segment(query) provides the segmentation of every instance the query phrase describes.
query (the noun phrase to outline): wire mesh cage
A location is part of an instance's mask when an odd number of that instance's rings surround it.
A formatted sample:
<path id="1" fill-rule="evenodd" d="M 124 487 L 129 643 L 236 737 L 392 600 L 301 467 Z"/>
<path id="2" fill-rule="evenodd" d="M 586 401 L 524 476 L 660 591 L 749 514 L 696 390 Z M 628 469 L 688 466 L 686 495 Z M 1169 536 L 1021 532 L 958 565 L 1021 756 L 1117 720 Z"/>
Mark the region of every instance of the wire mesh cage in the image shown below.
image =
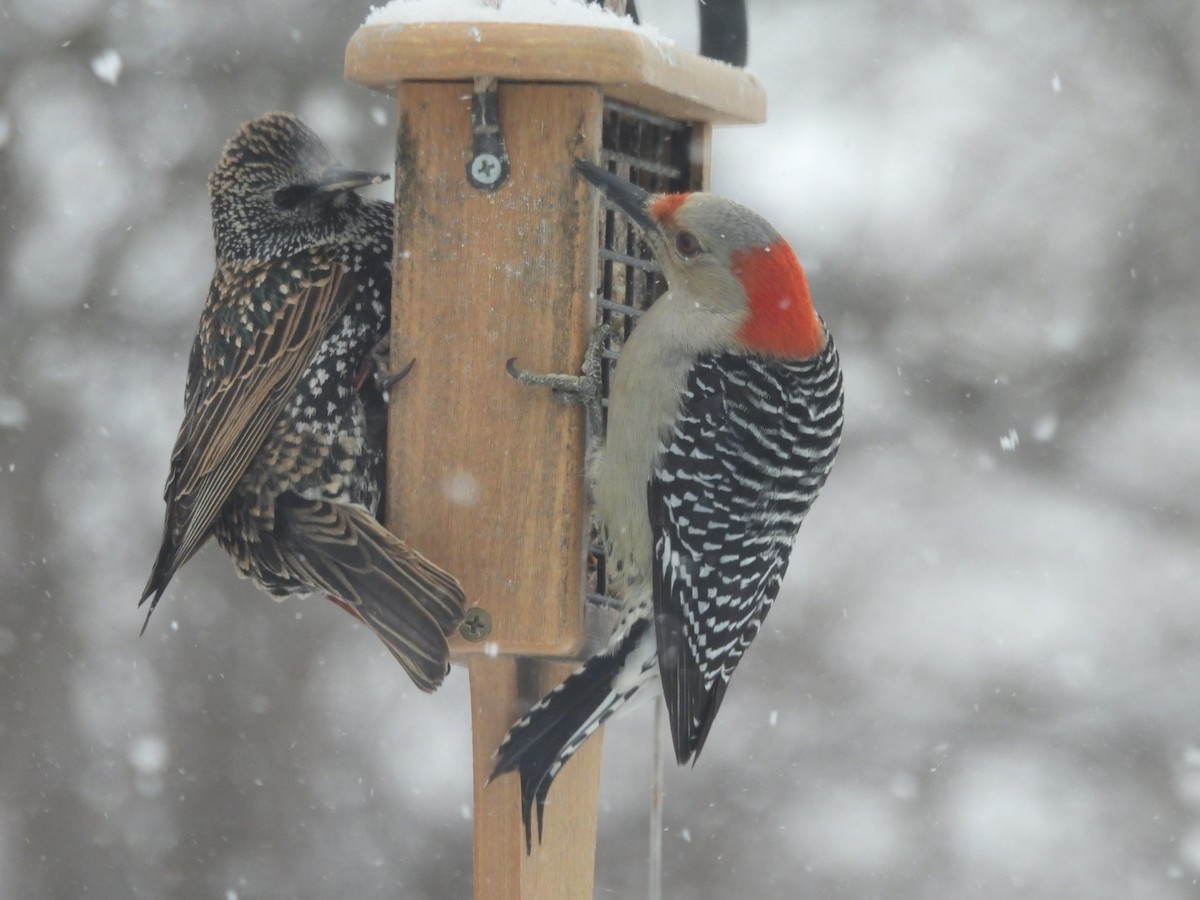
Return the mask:
<path id="1" fill-rule="evenodd" d="M 597 227 L 598 257 L 595 290 L 598 325 L 609 325 L 614 337 L 605 348 L 602 364 L 602 380 L 605 409 L 609 392 L 612 367 L 619 354 L 619 345 L 630 333 L 636 321 L 667 288 L 659 265 L 654 259 L 639 230 L 624 213 L 606 201 Z M 693 190 L 698 180 L 693 177 L 694 135 L 690 123 L 655 114 L 609 98 L 604 104 L 601 155 L 601 164 L 654 194 Z M 588 602 L 601 608 L 612 608 L 619 603 L 607 593 L 607 578 L 602 543 L 594 530 L 590 540 Z"/>
<path id="2" fill-rule="evenodd" d="M 692 128 L 688 123 L 653 114 L 609 99 L 604 107 L 601 159 L 613 171 L 653 193 L 685 191 L 692 187 L 690 158 L 692 142 Z M 596 296 L 602 324 L 609 324 L 621 338 L 628 336 L 634 321 L 665 289 L 659 265 L 653 259 L 638 230 L 625 215 L 610 204 L 599 222 L 599 262 Z"/>

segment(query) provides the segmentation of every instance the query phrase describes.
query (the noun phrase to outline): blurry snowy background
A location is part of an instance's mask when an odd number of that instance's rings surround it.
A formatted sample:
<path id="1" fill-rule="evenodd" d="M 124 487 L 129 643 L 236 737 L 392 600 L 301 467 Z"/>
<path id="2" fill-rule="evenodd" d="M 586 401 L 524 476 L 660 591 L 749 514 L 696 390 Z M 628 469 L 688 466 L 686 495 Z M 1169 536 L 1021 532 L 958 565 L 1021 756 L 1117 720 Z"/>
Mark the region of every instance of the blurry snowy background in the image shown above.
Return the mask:
<path id="1" fill-rule="evenodd" d="M 967 897 L 1185 898 L 1200 895 L 1200 174 L 1200 15 L 1194 2 L 751 0 L 751 64 L 770 90 L 770 125 L 717 133 L 715 188 L 762 211 L 794 242 L 843 354 L 848 395 L 846 440 L 836 470 L 801 536 L 780 603 L 737 677 L 698 768 L 669 771 L 665 862 L 668 897 L 944 898 Z M 387 168 L 393 139 L 389 99 L 341 81 L 343 47 L 368 5 L 291 0 L 7 0 L 0 12 L 0 895 L 16 898 L 466 898 L 470 880 L 470 795 L 465 674 L 457 669 L 437 698 L 418 696 L 375 638 L 327 603 L 277 606 L 235 578 L 227 558 L 211 547 L 179 575 L 144 638 L 135 604 L 159 539 L 162 482 L 180 412 L 185 359 L 212 265 L 205 176 L 238 123 L 271 108 L 300 112 L 348 162 Z M 608 729 L 597 896 L 636 897 L 644 884 L 649 717 L 643 713 Z M 639 0 L 646 18 L 686 47 L 696 44 L 691 0 Z"/>

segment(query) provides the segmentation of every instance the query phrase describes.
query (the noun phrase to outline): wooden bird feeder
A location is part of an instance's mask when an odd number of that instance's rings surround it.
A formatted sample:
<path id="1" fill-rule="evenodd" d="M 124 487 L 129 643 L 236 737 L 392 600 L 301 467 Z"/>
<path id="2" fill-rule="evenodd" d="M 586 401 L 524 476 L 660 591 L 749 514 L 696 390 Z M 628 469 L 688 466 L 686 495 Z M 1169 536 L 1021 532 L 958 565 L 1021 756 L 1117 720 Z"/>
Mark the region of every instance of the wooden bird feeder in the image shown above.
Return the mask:
<path id="1" fill-rule="evenodd" d="M 597 733 L 559 774 L 547 803 L 544 841 L 526 856 L 516 774 L 486 785 L 494 752 L 513 721 L 576 666 L 584 650 L 587 595 L 603 591 L 603 570 L 589 572 L 589 516 L 584 478 L 585 414 L 508 378 L 504 365 L 511 356 L 532 372 L 578 372 L 591 330 L 602 319 L 625 329 L 657 293 L 657 270 L 624 217 L 606 209 L 572 168 L 575 157 L 616 164 L 617 171 L 653 191 L 704 189 L 707 183 L 711 124 L 761 122 L 766 98 L 758 81 L 741 69 L 688 53 L 629 29 L 489 21 L 365 25 L 352 35 L 345 58 L 348 79 L 395 94 L 397 103 L 396 214 L 392 340 L 393 364 L 418 358 L 391 408 L 388 493 L 389 528 L 461 579 L 471 610 L 453 654 L 469 670 L 474 764 L 474 894 L 475 898 L 592 898 L 601 740 Z"/>

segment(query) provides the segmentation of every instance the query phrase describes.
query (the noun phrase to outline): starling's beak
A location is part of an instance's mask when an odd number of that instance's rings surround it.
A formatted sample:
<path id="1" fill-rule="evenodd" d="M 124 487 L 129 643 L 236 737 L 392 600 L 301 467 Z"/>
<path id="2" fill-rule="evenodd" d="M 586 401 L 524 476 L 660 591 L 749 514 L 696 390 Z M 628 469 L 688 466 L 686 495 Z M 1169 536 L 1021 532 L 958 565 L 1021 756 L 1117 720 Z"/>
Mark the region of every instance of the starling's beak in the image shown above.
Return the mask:
<path id="1" fill-rule="evenodd" d="M 649 213 L 648 206 L 654 195 L 632 183 L 586 160 L 576 159 L 576 167 L 581 174 L 604 194 L 606 198 L 649 234 L 659 233 L 661 230 L 659 225 Z"/>
<path id="2" fill-rule="evenodd" d="M 322 174 L 321 178 L 314 186 L 318 192 L 327 193 L 339 193 L 382 182 L 389 179 L 390 174 L 348 169 L 335 165 L 327 168 Z"/>

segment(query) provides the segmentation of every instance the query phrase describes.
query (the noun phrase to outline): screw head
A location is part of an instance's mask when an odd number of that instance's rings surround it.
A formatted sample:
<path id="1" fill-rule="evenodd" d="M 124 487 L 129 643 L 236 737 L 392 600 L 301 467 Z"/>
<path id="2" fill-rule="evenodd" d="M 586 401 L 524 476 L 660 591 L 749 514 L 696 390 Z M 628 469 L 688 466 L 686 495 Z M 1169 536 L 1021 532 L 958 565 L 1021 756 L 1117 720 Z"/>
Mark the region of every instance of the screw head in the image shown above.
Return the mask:
<path id="1" fill-rule="evenodd" d="M 471 176 L 478 184 L 486 186 L 493 186 L 501 179 L 503 172 L 503 165 L 501 159 L 493 153 L 485 152 L 475 156 L 470 165 L 469 171 Z"/>
<path id="2" fill-rule="evenodd" d="M 477 642 L 482 640 L 490 634 L 492 623 L 490 615 L 483 608 L 475 607 L 467 610 L 465 617 L 458 630 L 461 636 L 466 640 L 472 642 Z"/>

